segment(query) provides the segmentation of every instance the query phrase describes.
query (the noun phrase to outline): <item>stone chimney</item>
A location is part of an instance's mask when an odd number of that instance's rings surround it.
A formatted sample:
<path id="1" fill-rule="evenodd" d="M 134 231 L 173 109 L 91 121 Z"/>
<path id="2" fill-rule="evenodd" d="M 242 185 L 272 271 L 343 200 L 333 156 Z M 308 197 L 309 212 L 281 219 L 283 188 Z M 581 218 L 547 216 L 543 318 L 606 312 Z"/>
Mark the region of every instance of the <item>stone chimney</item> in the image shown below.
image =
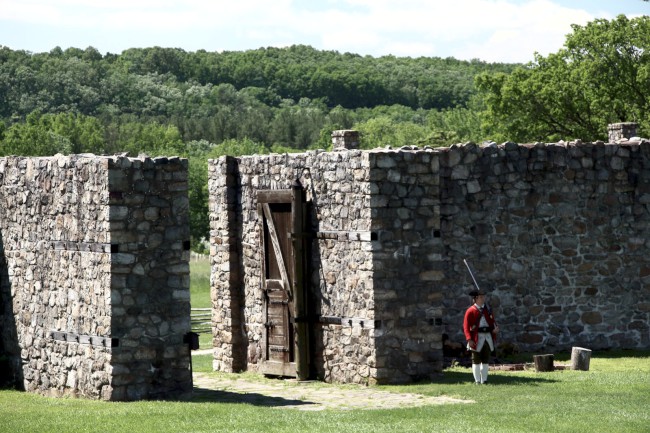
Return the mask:
<path id="1" fill-rule="evenodd" d="M 359 132 L 355 130 L 336 130 L 331 133 L 333 148 L 333 150 L 348 149 L 359 149 Z"/>
<path id="2" fill-rule="evenodd" d="M 608 139 L 609 143 L 614 143 L 620 140 L 625 139 L 629 139 L 636 136 L 637 132 L 638 124 L 633 122 L 624 122 L 622 123 L 616 123 L 608 125 Z"/>

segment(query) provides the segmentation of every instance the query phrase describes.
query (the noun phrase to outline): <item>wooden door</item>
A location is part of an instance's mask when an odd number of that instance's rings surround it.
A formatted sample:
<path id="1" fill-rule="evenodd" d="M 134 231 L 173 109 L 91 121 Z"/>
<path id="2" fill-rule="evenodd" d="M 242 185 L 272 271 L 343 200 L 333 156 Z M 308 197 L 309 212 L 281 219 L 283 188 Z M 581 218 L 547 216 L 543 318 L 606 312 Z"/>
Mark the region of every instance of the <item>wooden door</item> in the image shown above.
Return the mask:
<path id="1" fill-rule="evenodd" d="M 260 371 L 265 374 L 300 378 L 305 380 L 308 370 L 306 363 L 307 344 L 304 319 L 304 291 L 302 281 L 304 260 L 302 256 L 302 188 L 295 187 L 290 190 L 259 191 L 257 197 L 259 218 L 261 222 L 262 282 L 264 294 L 264 316 L 265 326 L 263 340 L 263 358 L 260 365 Z"/>

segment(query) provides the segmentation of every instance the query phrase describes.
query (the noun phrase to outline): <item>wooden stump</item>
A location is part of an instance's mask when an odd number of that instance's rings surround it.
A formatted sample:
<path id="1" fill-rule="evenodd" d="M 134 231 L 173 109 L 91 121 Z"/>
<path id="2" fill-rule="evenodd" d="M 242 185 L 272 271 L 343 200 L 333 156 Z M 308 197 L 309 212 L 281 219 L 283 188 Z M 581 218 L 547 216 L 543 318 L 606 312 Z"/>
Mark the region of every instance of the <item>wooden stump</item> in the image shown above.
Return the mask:
<path id="1" fill-rule="evenodd" d="M 571 357 L 571 370 L 577 370 L 588 371 L 590 362 L 591 354 L 592 350 L 578 347 L 573 347 Z"/>
<path id="2" fill-rule="evenodd" d="M 536 355 L 533 357 L 536 371 L 539 372 L 550 372 L 554 371 L 554 354 L 545 354 L 543 355 Z"/>

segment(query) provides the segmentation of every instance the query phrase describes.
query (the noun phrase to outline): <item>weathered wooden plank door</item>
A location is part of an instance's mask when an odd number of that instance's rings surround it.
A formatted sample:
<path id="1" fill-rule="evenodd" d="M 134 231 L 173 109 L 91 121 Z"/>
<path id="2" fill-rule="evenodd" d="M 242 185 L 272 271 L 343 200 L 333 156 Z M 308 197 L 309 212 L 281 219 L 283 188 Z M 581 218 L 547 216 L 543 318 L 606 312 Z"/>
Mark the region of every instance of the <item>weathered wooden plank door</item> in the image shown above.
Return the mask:
<path id="1" fill-rule="evenodd" d="M 265 329 L 262 343 L 264 354 L 259 370 L 265 374 L 292 377 L 307 378 L 308 372 L 306 355 L 308 342 L 304 319 L 304 291 L 302 281 L 304 259 L 302 255 L 302 215 L 303 199 L 302 189 L 299 183 L 289 190 L 266 190 L 257 192 L 257 203 L 259 218 L 262 224 L 261 248 L 262 254 L 262 282 L 264 293 L 264 313 Z"/>

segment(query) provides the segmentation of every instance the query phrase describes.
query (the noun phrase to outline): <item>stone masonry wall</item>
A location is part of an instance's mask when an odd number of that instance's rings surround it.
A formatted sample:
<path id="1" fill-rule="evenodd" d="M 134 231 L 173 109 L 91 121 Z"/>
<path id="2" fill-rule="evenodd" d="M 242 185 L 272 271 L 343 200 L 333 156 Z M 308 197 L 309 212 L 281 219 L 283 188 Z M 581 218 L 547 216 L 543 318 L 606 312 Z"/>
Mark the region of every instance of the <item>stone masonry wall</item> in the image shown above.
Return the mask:
<path id="1" fill-rule="evenodd" d="M 248 339 L 243 309 L 245 300 L 243 291 L 241 250 L 243 246 L 240 240 L 243 235 L 241 228 L 241 203 L 238 168 L 235 159 L 230 157 L 222 157 L 217 164 L 209 164 L 210 216 L 210 239 L 212 316 L 214 357 L 213 366 L 215 370 L 233 372 L 246 370 L 247 363 Z M 261 282 L 256 281 L 258 287 Z"/>
<path id="2" fill-rule="evenodd" d="M 510 143 L 500 146 L 479 147 L 475 145 L 453 146 L 441 155 L 441 236 L 445 246 L 446 291 L 453 295 L 443 299 L 446 331 L 461 342 L 460 323 L 469 299 L 459 296 L 473 286 L 462 261 L 466 257 L 474 268 L 479 284 L 490 293 L 488 301 L 493 306 L 501 325 L 501 341 L 516 344 L 521 350 L 538 351 L 564 350 L 576 345 L 594 349 L 615 348 L 650 348 L 650 242 L 650 141 L 622 142 L 617 144 L 571 142 L 570 143 L 522 145 Z"/>
<path id="3" fill-rule="evenodd" d="M 372 227 L 377 239 L 373 244 L 373 261 L 375 334 L 377 350 L 377 381 L 384 383 L 395 383 L 431 378 L 442 371 L 442 301 L 447 293 L 442 284 L 445 278 L 444 262 L 445 248 L 440 235 L 440 204 L 439 153 L 432 150 L 420 151 L 388 151 L 379 149 L 368 152 L 370 171 L 370 199 Z"/>
<path id="4" fill-rule="evenodd" d="M 305 188 L 307 201 L 311 204 L 311 230 L 326 233 L 327 237 L 313 239 L 311 247 L 313 253 L 311 267 L 311 308 L 314 315 L 343 318 L 342 324 L 315 323 L 312 336 L 314 356 L 312 364 L 317 376 L 329 381 L 366 383 L 374 380 L 375 355 L 372 286 L 372 256 L 370 244 L 370 210 L 368 192 L 368 165 L 360 151 L 336 153 L 311 152 L 304 154 L 223 158 L 210 162 L 210 173 L 213 319 L 215 352 L 214 365 L 215 370 L 234 371 L 255 368 L 262 354 L 263 306 L 261 283 L 260 227 L 254 198 L 256 190 L 271 189 L 288 189 L 297 176 Z M 229 308 L 236 304 L 240 309 Z"/>
<path id="5" fill-rule="evenodd" d="M 210 170 L 214 323 L 215 331 L 215 369 L 230 371 L 254 369 L 262 353 L 263 320 L 261 282 L 259 224 L 254 197 L 258 189 L 287 189 L 297 176 L 306 189 L 310 210 L 312 240 L 310 300 L 313 316 L 319 319 L 312 326 L 312 367 L 317 377 L 334 382 L 374 383 L 401 382 L 434 375 L 442 369 L 441 332 L 441 292 L 431 287 L 431 283 L 442 279 L 441 260 L 443 245 L 439 238 L 438 159 L 434 152 L 354 151 L 341 150 L 337 152 L 227 158 L 212 162 Z M 245 360 L 232 354 L 241 344 L 247 347 Z M 332 324 L 328 318 L 341 321 Z"/>
<path id="6" fill-rule="evenodd" d="M 188 180 L 188 163 L 185 158 L 154 158 L 109 160 L 110 231 L 111 255 L 111 275 L 112 337 L 119 339 L 119 346 L 112 349 L 112 400 L 130 400 L 190 397 L 192 390 L 189 347 L 183 339 L 190 330 L 189 256 L 190 250 Z"/>
<path id="7" fill-rule="evenodd" d="M 14 379 L 28 391 L 57 396 L 71 395 L 110 400 L 135 400 L 145 398 L 182 397 L 192 392 L 188 348 L 182 336 L 189 331 L 189 282 L 187 162 L 179 159 L 78 156 L 42 158 L 0 157 L 0 282 L 2 349 L 11 366 Z"/>
<path id="8" fill-rule="evenodd" d="M 318 315 L 344 317 L 343 325 L 316 324 L 318 352 L 314 359 L 319 378 L 343 382 L 402 382 L 434 375 L 442 369 L 441 336 L 445 331 L 453 340 L 463 341 L 461 325 L 473 283 L 462 260 L 468 259 L 482 288 L 490 292 L 489 300 L 501 325 L 501 341 L 529 351 L 566 349 L 578 345 L 594 348 L 650 348 L 650 305 L 646 300 L 650 294 L 650 142 L 620 140 L 616 144 L 571 142 L 551 144 L 455 145 L 448 148 L 321 152 L 236 158 L 211 162 L 211 220 L 225 222 L 236 228 L 228 233 L 228 264 L 213 253 L 213 302 L 217 311 L 224 306 L 222 299 L 237 297 L 241 314 L 235 327 L 219 319 L 234 313 L 227 309 L 215 312 L 215 370 L 231 364 L 231 334 L 239 334 L 248 354 L 238 365 L 253 368 L 259 357 L 259 342 L 262 331 L 257 216 L 254 205 L 254 192 L 259 189 L 286 189 L 297 176 L 309 192 L 313 233 L 338 232 L 336 238 L 316 237 L 312 245 L 312 294 Z M 226 238 L 213 227 L 212 248 L 223 248 Z M 229 281 L 222 275 L 235 269 L 239 277 Z M 228 209 L 216 205 L 229 197 Z M 224 175 L 231 181 L 223 190 Z"/>

